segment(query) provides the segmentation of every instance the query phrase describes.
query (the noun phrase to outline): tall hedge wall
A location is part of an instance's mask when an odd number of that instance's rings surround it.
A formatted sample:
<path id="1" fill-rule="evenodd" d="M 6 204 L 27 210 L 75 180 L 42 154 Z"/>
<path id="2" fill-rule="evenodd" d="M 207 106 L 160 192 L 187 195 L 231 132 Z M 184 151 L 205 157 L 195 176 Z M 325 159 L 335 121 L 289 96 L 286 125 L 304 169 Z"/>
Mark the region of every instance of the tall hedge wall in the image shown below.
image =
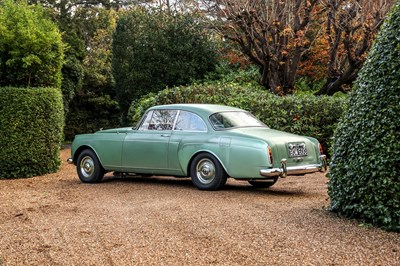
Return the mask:
<path id="1" fill-rule="evenodd" d="M 146 109 L 154 105 L 180 103 L 201 103 L 220 104 L 238 107 L 249 111 L 255 115 L 267 125 L 272 128 L 298 134 L 316 137 L 322 144 L 327 153 L 330 146 L 333 132 L 345 106 L 345 99 L 325 96 L 292 96 L 280 97 L 253 86 L 243 86 L 233 83 L 226 84 L 196 85 L 185 87 L 178 87 L 161 91 L 157 94 L 150 94 L 132 103 L 128 114 L 133 125 L 140 120 Z"/>
<path id="2" fill-rule="evenodd" d="M 362 219 L 386 229 L 400 232 L 400 76 L 400 1 L 398 1 L 384 25 L 357 79 L 355 90 L 350 99 L 349 107 L 340 122 L 335 136 L 331 169 L 329 175 L 328 192 L 331 202 L 331 210 L 347 217 Z"/>
<path id="3" fill-rule="evenodd" d="M 0 89 L 0 156 L 1 160 L 0 165 L 0 178 L 11 178 L 30 177 L 57 171 L 60 165 L 60 159 L 59 157 L 61 142 L 63 138 L 63 128 L 64 120 L 61 90 L 49 88 L 18 88 L 4 87 Z"/>

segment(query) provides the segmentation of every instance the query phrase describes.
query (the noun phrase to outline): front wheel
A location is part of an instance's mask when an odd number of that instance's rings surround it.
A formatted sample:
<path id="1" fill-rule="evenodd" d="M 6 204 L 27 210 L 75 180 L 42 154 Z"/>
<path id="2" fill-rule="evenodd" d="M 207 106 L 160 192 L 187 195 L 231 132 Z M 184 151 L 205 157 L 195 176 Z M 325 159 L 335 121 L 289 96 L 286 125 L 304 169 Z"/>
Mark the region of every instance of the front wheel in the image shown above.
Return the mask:
<path id="1" fill-rule="evenodd" d="M 190 171 L 192 182 L 198 189 L 203 190 L 217 190 L 225 184 L 227 180 L 227 175 L 225 171 L 222 166 L 216 158 L 210 154 L 206 153 L 200 153 L 194 158 L 191 164 Z"/>
<path id="2" fill-rule="evenodd" d="M 98 159 L 96 155 L 92 150 L 88 149 L 86 149 L 81 152 L 78 157 L 77 164 L 77 172 L 80 179 L 83 183 L 96 183 L 101 181 L 103 177 L 105 172 Z"/>

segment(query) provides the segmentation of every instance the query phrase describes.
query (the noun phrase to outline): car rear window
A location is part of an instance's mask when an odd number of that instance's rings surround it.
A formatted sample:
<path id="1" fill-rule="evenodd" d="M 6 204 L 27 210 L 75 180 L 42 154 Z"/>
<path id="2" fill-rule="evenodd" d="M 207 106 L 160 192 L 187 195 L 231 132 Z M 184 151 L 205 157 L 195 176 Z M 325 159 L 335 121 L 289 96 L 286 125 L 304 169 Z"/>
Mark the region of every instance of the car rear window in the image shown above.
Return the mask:
<path id="1" fill-rule="evenodd" d="M 212 125 L 216 130 L 220 130 L 241 127 L 266 127 L 266 125 L 259 120 L 248 112 L 234 111 L 230 111 L 228 112 L 221 112 L 212 114 L 209 118 Z"/>

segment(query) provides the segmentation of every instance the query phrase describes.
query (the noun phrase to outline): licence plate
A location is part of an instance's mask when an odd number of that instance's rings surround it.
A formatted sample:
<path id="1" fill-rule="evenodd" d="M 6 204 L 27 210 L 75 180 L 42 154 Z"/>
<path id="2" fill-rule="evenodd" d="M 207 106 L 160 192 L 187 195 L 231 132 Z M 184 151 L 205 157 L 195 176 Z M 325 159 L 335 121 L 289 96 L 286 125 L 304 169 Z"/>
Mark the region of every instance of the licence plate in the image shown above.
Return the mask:
<path id="1" fill-rule="evenodd" d="M 307 151 L 305 143 L 289 143 L 288 148 L 289 157 L 303 157 L 307 156 Z"/>

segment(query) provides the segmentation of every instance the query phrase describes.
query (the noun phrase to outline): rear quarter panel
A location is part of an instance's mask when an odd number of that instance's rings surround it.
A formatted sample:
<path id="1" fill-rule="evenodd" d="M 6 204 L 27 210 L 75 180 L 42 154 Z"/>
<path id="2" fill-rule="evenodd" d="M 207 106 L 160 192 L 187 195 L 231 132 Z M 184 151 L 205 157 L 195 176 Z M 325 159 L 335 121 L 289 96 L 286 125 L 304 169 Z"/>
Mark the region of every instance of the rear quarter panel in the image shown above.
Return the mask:
<path id="1" fill-rule="evenodd" d="M 178 153 L 177 153 L 179 165 L 175 165 L 174 167 L 180 167 L 185 174 L 185 175 L 189 175 L 189 169 L 191 161 L 196 154 L 203 152 L 213 154 L 220 162 L 230 177 L 239 178 L 245 178 L 260 177 L 259 173 L 260 169 L 271 166 L 269 163 L 267 155 L 267 146 L 265 142 L 255 139 L 232 136 L 228 134 L 219 134 L 214 132 L 214 134 L 199 135 L 197 136 L 193 135 L 183 138 L 179 143 L 171 140 L 170 145 L 178 145 L 177 149 Z M 172 157 L 170 161 L 174 161 Z"/>
<path id="2" fill-rule="evenodd" d="M 236 178 L 250 178 L 259 177 L 260 170 L 271 167 L 268 156 L 268 145 L 263 141 L 251 138 L 239 137 L 232 137 L 231 142 L 229 148 L 229 157 L 226 163 L 228 170 L 230 176 Z"/>
<path id="3" fill-rule="evenodd" d="M 196 154 L 203 152 L 207 152 L 212 154 L 218 159 L 222 162 L 227 155 L 225 151 L 219 149 L 219 137 L 210 134 L 198 133 L 187 133 L 175 132 L 171 138 L 169 145 L 169 162 L 170 168 L 181 172 L 182 174 L 187 176 L 190 175 L 189 170 L 190 165 L 193 158 Z"/>

